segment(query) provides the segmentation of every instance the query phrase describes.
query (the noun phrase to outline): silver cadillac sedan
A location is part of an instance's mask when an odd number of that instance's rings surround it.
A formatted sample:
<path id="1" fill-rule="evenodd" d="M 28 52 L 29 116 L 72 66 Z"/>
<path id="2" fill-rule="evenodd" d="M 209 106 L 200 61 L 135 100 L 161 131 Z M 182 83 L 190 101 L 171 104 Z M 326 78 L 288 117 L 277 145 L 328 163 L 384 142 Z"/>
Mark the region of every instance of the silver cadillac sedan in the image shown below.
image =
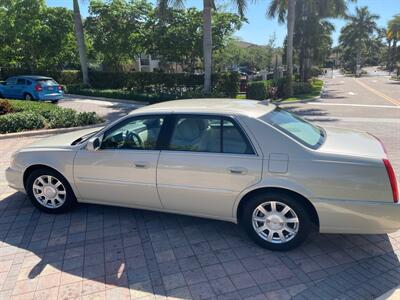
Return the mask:
<path id="1" fill-rule="evenodd" d="M 399 195 L 396 178 L 383 146 L 378 139 L 367 133 L 331 127 L 320 128 L 272 104 L 247 100 L 202 99 L 173 101 L 141 108 L 101 129 L 89 129 L 46 138 L 16 152 L 5 174 L 10 187 L 27 193 L 35 206 L 48 213 L 66 212 L 79 202 L 131 207 L 210 218 L 240 223 L 255 242 L 264 247 L 275 250 L 286 250 L 298 246 L 312 230 L 328 233 L 348 233 L 373 234 L 393 232 L 400 228 L 400 216 Z"/>

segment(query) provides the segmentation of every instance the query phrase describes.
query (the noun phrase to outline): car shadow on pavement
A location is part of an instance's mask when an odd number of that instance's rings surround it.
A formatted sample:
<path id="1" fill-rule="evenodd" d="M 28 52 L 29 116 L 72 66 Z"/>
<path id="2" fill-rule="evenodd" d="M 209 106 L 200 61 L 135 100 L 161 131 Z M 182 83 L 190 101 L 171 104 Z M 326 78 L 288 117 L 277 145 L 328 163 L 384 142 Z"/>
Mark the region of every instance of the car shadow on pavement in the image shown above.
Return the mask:
<path id="1" fill-rule="evenodd" d="M 16 295 L 34 285 L 37 293 L 41 293 L 41 299 L 52 298 L 51 291 L 57 286 L 58 298 L 74 298 L 86 295 L 105 295 L 111 299 L 138 298 L 155 295 L 159 297 L 174 297 L 184 299 L 206 299 L 210 298 L 243 299 L 249 297 L 264 298 L 333 299 L 371 299 L 384 293 L 397 285 L 400 278 L 400 265 L 398 259 L 399 233 L 392 235 L 328 235 L 315 233 L 299 248 L 286 252 L 273 252 L 259 247 L 249 240 L 239 226 L 227 222 L 133 209 L 105 206 L 81 204 L 71 212 L 57 215 L 45 214 L 36 209 L 22 193 L 15 193 L 0 201 L 0 272 L 8 272 L 6 277 L 0 284 L 1 292 L 8 288 Z"/>

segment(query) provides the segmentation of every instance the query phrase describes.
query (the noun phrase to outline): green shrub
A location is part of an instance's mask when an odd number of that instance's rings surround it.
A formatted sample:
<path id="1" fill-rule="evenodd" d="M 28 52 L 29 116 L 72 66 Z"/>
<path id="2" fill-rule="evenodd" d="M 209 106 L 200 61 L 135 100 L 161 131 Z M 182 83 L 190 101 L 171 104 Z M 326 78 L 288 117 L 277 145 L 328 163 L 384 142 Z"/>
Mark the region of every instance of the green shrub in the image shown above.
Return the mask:
<path id="1" fill-rule="evenodd" d="M 240 74 L 237 72 L 230 72 L 226 73 L 221 74 L 216 78 L 215 91 L 220 93 L 228 97 L 232 98 L 236 98 L 237 95 L 239 91 L 240 85 Z"/>
<path id="2" fill-rule="evenodd" d="M 18 132 L 25 130 L 31 130 L 43 128 L 45 125 L 45 118 L 37 113 L 29 112 L 20 112 L 16 113 L 12 113 L 5 115 L 0 116 L 0 133 L 5 134 L 3 133 Z"/>
<path id="3" fill-rule="evenodd" d="M 103 122 L 103 119 L 92 112 L 83 112 L 79 113 L 71 109 L 63 108 L 53 104 L 40 102 L 13 100 L 9 100 L 14 113 L 10 113 L 0 116 L 0 133 L 19 132 L 19 131 L 46 128 L 63 128 L 96 124 Z"/>
<path id="4" fill-rule="evenodd" d="M 2 115 L 13 112 L 13 108 L 11 104 L 8 100 L 4 99 L 0 99 L 0 115 Z"/>
<path id="5" fill-rule="evenodd" d="M 251 82 L 248 82 L 246 92 L 246 97 L 247 99 L 260 100 L 264 100 L 268 98 L 269 98 L 269 89 L 271 82 L 269 81 L 255 81 Z"/>
<path id="6" fill-rule="evenodd" d="M 60 73 L 59 77 L 55 78 L 57 82 L 58 82 L 63 85 L 65 85 L 80 84 L 82 81 L 82 76 L 80 71 L 76 70 L 65 70 Z"/>
<path id="7" fill-rule="evenodd" d="M 308 93 L 312 92 L 312 85 L 308 82 L 293 82 L 293 95 L 307 94 Z"/>

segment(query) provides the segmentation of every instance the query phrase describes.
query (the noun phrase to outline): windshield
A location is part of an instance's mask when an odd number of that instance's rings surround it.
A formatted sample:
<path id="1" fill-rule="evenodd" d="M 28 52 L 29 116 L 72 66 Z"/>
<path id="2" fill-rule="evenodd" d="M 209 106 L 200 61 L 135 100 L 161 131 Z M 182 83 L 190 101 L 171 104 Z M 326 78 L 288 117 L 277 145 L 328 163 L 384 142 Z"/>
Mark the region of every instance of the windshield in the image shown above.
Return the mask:
<path id="1" fill-rule="evenodd" d="M 323 143 L 325 138 L 325 134 L 324 130 L 320 127 L 312 124 L 301 118 L 280 108 L 276 108 L 276 109 L 269 113 L 260 117 L 261 120 L 270 124 L 305 145 L 311 148 L 315 149 L 319 147 Z"/>

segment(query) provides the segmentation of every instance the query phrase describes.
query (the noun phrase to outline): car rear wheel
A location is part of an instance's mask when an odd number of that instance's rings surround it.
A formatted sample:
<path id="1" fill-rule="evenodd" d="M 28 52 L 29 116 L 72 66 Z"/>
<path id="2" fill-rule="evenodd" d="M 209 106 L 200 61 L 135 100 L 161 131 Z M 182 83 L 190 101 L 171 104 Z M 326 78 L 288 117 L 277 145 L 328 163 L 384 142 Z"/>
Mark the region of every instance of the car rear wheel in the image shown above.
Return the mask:
<path id="1" fill-rule="evenodd" d="M 283 251 L 292 249 L 300 245 L 307 237 L 311 229 L 311 221 L 308 212 L 299 200 L 288 194 L 277 192 L 272 192 L 254 196 L 245 203 L 242 214 L 242 223 L 249 236 L 258 244 L 268 249 L 273 250 Z"/>
<path id="2" fill-rule="evenodd" d="M 51 103 L 56 104 L 57 104 L 59 100 L 51 100 Z"/>
<path id="3" fill-rule="evenodd" d="M 24 95 L 24 99 L 28 101 L 32 101 L 33 99 L 32 95 L 28 93 L 25 93 Z"/>
<path id="4" fill-rule="evenodd" d="M 62 213 L 72 208 L 76 203 L 76 198 L 67 180 L 60 174 L 50 169 L 43 168 L 33 171 L 29 176 L 27 180 L 26 187 L 27 192 L 33 204 L 42 211 L 49 213 Z"/>

